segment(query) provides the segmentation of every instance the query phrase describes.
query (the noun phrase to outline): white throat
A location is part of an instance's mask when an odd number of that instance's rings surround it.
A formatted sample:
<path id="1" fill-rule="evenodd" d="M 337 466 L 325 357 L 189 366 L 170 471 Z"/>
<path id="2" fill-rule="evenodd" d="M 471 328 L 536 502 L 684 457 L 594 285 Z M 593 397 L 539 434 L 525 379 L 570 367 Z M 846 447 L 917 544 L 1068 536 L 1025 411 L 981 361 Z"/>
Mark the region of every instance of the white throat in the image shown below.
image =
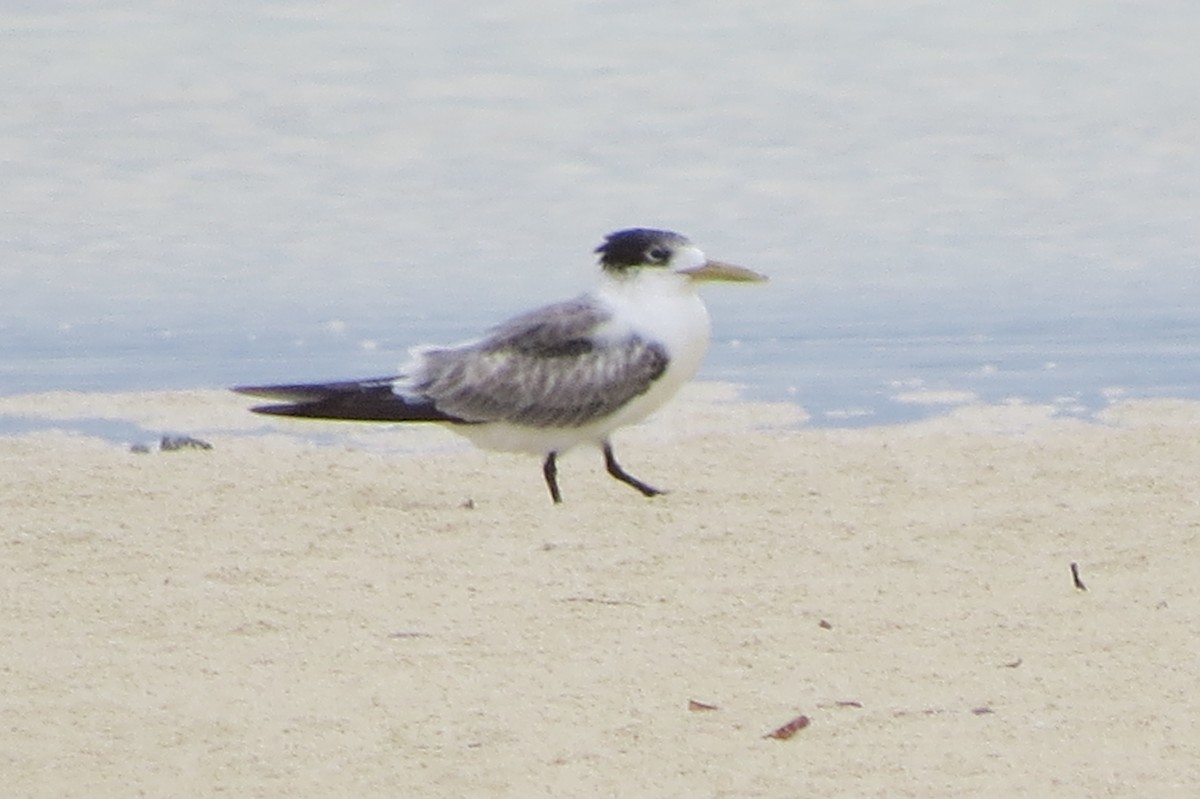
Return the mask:
<path id="1" fill-rule="evenodd" d="M 642 268 L 635 275 L 610 277 L 592 293 L 595 298 L 612 311 L 613 319 L 598 332 L 603 337 L 618 339 L 634 334 L 665 348 L 669 360 L 666 372 L 646 394 L 631 403 L 630 407 L 618 414 L 624 423 L 641 420 L 676 393 L 680 387 L 696 374 L 708 349 L 711 331 L 709 315 L 690 278 L 664 268 Z"/>

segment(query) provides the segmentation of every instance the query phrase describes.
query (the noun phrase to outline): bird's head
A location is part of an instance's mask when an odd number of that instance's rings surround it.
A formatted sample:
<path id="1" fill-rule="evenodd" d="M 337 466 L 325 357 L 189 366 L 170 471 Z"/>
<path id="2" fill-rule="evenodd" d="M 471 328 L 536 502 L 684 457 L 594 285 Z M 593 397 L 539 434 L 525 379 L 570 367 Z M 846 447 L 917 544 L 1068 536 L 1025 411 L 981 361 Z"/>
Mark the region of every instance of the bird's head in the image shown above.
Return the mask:
<path id="1" fill-rule="evenodd" d="M 745 268 L 709 259 L 685 237 L 675 232 L 640 228 L 633 228 L 610 233 L 596 251 L 600 256 L 600 264 L 606 272 L 616 275 L 632 274 L 644 269 L 666 269 L 685 276 L 696 282 L 707 281 L 759 282 L 767 280 L 766 276 Z"/>

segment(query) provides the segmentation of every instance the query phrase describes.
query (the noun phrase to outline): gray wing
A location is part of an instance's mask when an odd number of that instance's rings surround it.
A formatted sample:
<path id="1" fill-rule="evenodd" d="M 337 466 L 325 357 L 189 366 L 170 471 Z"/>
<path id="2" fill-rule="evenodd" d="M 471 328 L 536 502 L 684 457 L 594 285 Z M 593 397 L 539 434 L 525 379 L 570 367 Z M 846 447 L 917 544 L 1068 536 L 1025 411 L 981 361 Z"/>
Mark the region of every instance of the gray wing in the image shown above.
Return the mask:
<path id="1" fill-rule="evenodd" d="M 439 411 L 470 422 L 502 421 L 529 426 L 577 427 L 607 416 L 646 390 L 664 373 L 669 358 L 661 345 L 632 335 L 622 340 L 597 340 L 595 330 L 609 319 L 609 313 L 583 298 L 541 308 L 507 322 L 482 341 L 454 349 L 433 349 L 425 352 L 419 381 L 412 387 L 434 403 Z"/>

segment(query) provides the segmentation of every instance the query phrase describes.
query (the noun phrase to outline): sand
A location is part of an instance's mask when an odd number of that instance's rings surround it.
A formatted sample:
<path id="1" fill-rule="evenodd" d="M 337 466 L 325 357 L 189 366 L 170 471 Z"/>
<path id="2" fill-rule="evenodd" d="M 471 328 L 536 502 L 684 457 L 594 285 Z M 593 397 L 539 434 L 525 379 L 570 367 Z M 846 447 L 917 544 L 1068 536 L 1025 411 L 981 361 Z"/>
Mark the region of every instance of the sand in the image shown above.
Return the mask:
<path id="1" fill-rule="evenodd" d="M 0 437 L 0 481 L 3 611 L 0 615 L 0 779 L 5 797 L 205 796 L 324 797 L 1195 796 L 1200 788 L 1200 591 L 1196 556 L 1200 535 L 1200 403 L 1155 401 L 1116 405 L 1086 423 L 1035 406 L 965 407 L 926 423 L 854 430 L 805 428 L 797 408 L 735 403 L 722 388 L 702 387 L 652 421 L 617 437 L 617 453 L 631 473 L 672 492 L 649 501 L 604 475 L 597 453 L 573 453 L 559 467 L 566 504 L 551 506 L 535 460 L 475 452 L 448 433 L 292 422 L 266 429 L 238 397 L 216 392 L 0 397 L 0 413 L 56 420 L 103 416 L 206 439 L 213 449 L 135 454 L 124 444 L 53 430 Z M 810 722 L 785 741 L 763 736 L 803 714 Z"/>

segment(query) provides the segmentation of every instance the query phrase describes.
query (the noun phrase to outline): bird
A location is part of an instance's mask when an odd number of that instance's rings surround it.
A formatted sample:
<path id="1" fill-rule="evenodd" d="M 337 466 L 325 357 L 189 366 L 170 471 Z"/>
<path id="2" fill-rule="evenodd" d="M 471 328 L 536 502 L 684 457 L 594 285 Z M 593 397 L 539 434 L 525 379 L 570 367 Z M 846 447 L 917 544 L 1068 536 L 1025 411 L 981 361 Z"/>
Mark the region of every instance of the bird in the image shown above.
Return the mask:
<path id="1" fill-rule="evenodd" d="M 459 345 L 413 347 L 409 363 L 394 376 L 326 383 L 234 387 L 236 392 L 276 402 L 250 408 L 256 413 L 290 417 L 384 422 L 441 423 L 483 449 L 532 454 L 541 458 L 543 476 L 554 504 L 563 502 L 557 476 L 557 457 L 579 445 L 599 447 L 608 474 L 650 498 L 664 492 L 626 473 L 614 455 L 611 437 L 615 430 L 641 421 L 668 401 L 698 370 L 709 346 L 711 327 L 709 315 L 696 286 L 707 281 L 760 282 L 768 278 L 747 268 L 707 258 L 687 237 L 673 231 L 629 227 L 612 233 L 596 249 L 601 278 L 591 292 L 529 311 L 496 326 L 480 338 Z"/>

